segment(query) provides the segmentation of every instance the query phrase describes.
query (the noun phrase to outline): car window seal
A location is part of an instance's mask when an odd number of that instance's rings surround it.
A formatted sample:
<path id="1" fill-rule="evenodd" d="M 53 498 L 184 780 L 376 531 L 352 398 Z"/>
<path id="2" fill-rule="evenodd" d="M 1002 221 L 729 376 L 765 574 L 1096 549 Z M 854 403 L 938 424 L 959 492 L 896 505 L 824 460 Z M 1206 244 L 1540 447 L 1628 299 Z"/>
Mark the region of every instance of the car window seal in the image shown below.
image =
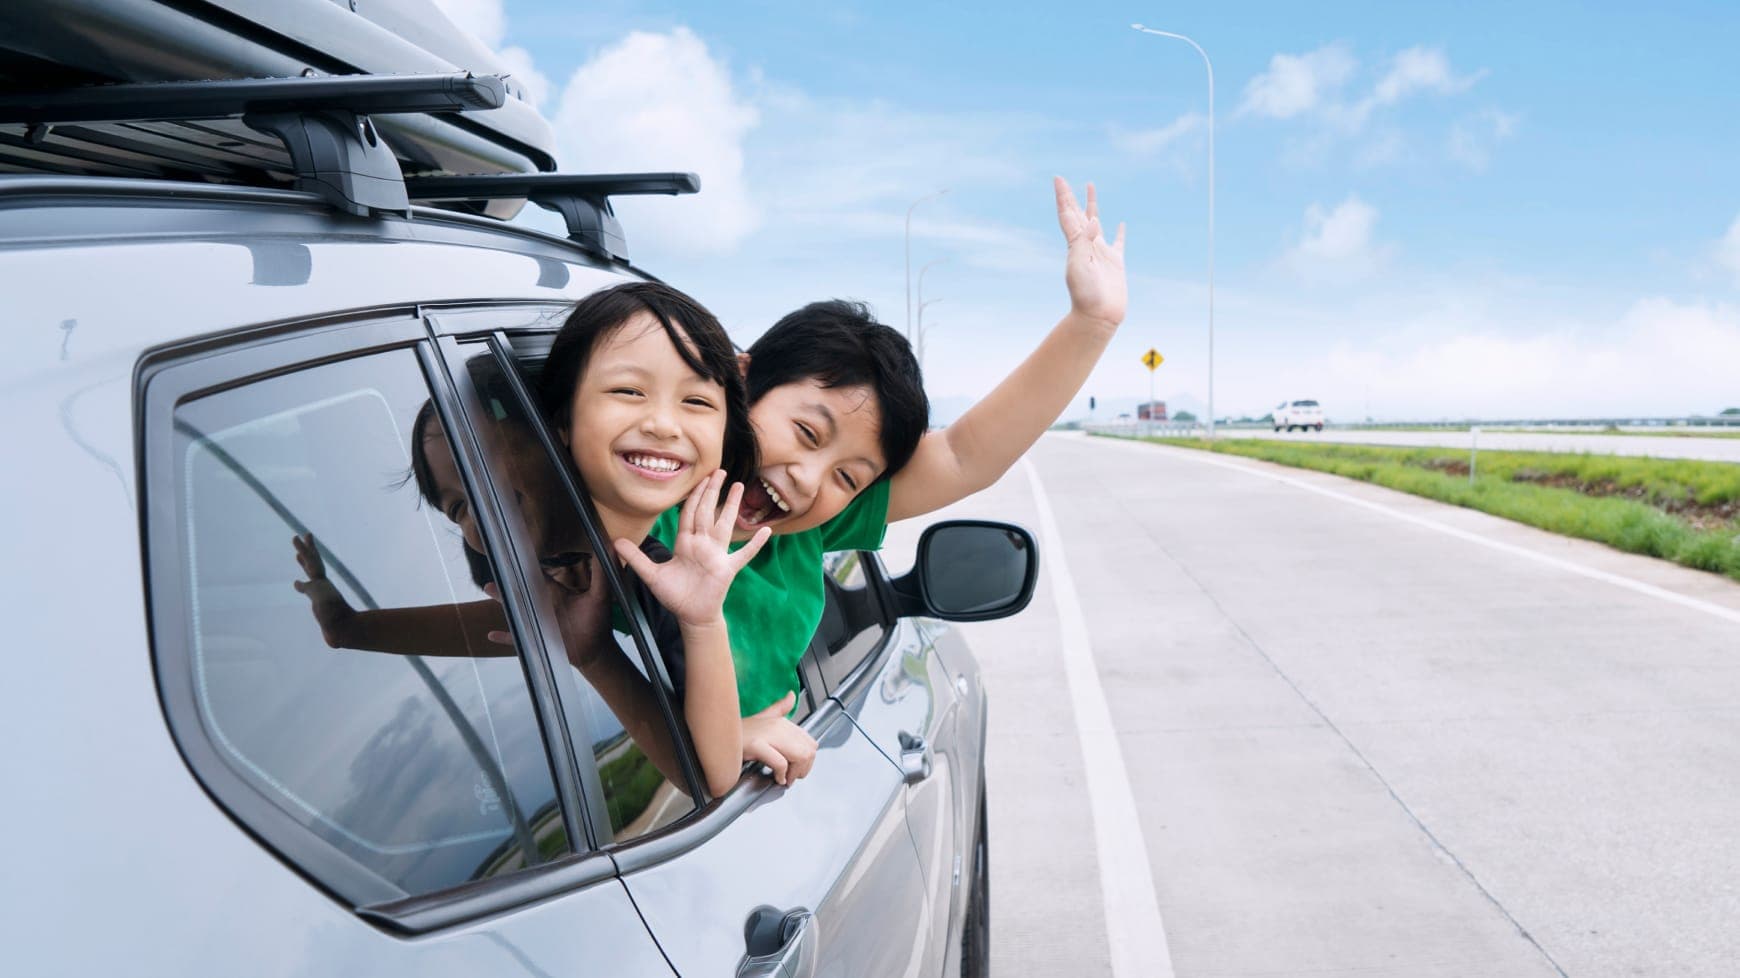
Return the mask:
<path id="1" fill-rule="evenodd" d="M 418 346 L 419 357 L 441 425 L 448 430 L 456 464 L 467 493 L 479 504 L 474 509 L 487 554 L 496 570 L 502 602 L 526 680 L 563 813 L 564 828 L 572 850 L 598 848 L 583 789 L 577 782 L 576 751 L 563 718 L 548 642 L 534 623 L 529 588 L 512 543 L 482 450 L 442 349 L 433 342 Z"/>
<path id="2" fill-rule="evenodd" d="M 453 926 L 580 889 L 617 876 L 617 866 L 608 853 L 595 851 L 566 857 L 503 877 L 481 880 L 434 892 L 356 907 L 356 915 L 378 926 L 407 935 L 421 934 Z"/>

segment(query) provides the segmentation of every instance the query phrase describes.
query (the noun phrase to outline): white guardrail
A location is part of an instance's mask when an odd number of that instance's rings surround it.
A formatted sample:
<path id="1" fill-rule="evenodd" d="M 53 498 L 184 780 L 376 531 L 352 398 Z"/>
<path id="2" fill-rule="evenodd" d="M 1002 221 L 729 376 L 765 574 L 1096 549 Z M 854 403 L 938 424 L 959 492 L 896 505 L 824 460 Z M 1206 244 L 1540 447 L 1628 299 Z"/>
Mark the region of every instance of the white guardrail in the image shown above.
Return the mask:
<path id="1" fill-rule="evenodd" d="M 1326 422 L 1326 430 L 1428 430 L 1465 431 L 1477 426 L 1485 431 L 1510 430 L 1539 431 L 1651 431 L 1670 430 L 1677 433 L 1720 432 L 1740 432 L 1740 415 L 1647 418 L 1462 420 L 1458 421 L 1397 421 L 1350 423 Z M 1118 420 L 1082 423 L 1079 427 L 1093 433 L 1143 437 L 1204 437 L 1206 428 L 1198 421 L 1149 421 L 1118 418 Z M 1223 421 L 1216 423 L 1219 429 L 1248 430 L 1273 430 L 1270 421 Z"/>

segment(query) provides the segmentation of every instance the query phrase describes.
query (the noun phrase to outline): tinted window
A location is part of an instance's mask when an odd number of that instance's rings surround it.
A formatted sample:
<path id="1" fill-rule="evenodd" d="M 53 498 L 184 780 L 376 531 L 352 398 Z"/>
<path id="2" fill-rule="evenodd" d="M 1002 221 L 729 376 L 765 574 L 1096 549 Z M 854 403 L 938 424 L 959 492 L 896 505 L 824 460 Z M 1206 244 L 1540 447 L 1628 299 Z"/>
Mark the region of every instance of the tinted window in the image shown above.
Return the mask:
<path id="1" fill-rule="evenodd" d="M 608 826 L 619 842 L 674 822 L 694 809 L 682 771 L 674 718 L 664 710 L 657 687 L 664 686 L 667 702 L 678 702 L 682 678 L 681 641 L 674 622 L 652 602 L 644 602 L 663 661 L 647 663 L 632 638 L 622 600 L 612 593 L 586 529 L 587 518 L 578 509 L 493 355 L 480 345 L 465 345 L 463 394 L 487 459 L 491 481 L 524 562 L 524 578 L 532 583 L 542 631 L 568 662 L 571 680 L 564 708 L 576 746 L 586 745 L 595 758 Z"/>
<path id="2" fill-rule="evenodd" d="M 491 571 L 476 547 L 472 511 L 413 353 L 397 351 L 299 371 L 192 401 L 175 410 L 177 479 L 189 598 L 191 667 L 199 720 L 225 763 L 290 818 L 373 873 L 413 894 L 536 865 L 571 851 L 517 649 L 487 638 L 506 627 L 499 605 L 481 590 Z"/>
<path id="3" fill-rule="evenodd" d="M 836 685 L 848 676 L 878 647 L 886 631 L 879 603 L 866 584 L 866 564 L 870 556 L 860 552 L 829 553 L 824 559 L 827 599 L 815 641 L 825 676 Z"/>

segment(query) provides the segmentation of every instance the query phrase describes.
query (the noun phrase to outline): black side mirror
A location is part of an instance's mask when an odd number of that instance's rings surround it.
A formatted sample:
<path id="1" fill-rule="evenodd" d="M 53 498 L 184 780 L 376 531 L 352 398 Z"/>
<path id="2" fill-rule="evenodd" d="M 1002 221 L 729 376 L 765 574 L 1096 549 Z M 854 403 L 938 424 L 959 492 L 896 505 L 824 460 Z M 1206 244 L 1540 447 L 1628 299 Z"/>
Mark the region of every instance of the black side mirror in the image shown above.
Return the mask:
<path id="1" fill-rule="evenodd" d="M 1027 530 L 1009 523 L 973 520 L 951 520 L 928 526 L 920 539 L 915 569 L 892 583 L 900 616 L 924 615 L 959 622 L 985 621 L 1010 616 L 1024 609 L 1031 600 L 1037 581 L 1038 557 L 1035 539 Z"/>

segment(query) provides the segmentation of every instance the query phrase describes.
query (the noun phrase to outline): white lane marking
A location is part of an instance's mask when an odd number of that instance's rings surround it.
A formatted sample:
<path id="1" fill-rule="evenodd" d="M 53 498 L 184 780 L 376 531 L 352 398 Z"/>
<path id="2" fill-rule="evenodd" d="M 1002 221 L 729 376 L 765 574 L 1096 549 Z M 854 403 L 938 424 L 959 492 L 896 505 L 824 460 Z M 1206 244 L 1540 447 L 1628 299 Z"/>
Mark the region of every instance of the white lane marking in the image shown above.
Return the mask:
<path id="1" fill-rule="evenodd" d="M 1123 757 L 1093 657 L 1089 632 L 1048 498 L 1031 459 L 1021 459 L 1037 506 L 1044 559 L 1059 613 L 1062 650 L 1070 699 L 1082 747 L 1086 783 L 1092 815 L 1107 929 L 1109 955 L 1114 978 L 1172 978 L 1174 972 L 1154 887 L 1150 863 Z"/>
<path id="2" fill-rule="evenodd" d="M 1175 457 L 1184 458 L 1196 463 L 1221 467 L 1277 482 L 1386 515 L 1399 520 L 1587 578 L 1653 597 L 1733 623 L 1740 624 L 1740 611 L 1634 579 L 1487 537 L 1478 533 L 1447 525 L 1434 520 L 1400 511 L 1384 504 L 1363 499 L 1335 490 L 1310 484 L 1304 481 L 1221 459 L 1200 450 L 1129 442 L 1121 443 L 1111 439 L 1096 439 L 1107 444 L 1139 451 L 1150 451 L 1158 447 Z"/>

